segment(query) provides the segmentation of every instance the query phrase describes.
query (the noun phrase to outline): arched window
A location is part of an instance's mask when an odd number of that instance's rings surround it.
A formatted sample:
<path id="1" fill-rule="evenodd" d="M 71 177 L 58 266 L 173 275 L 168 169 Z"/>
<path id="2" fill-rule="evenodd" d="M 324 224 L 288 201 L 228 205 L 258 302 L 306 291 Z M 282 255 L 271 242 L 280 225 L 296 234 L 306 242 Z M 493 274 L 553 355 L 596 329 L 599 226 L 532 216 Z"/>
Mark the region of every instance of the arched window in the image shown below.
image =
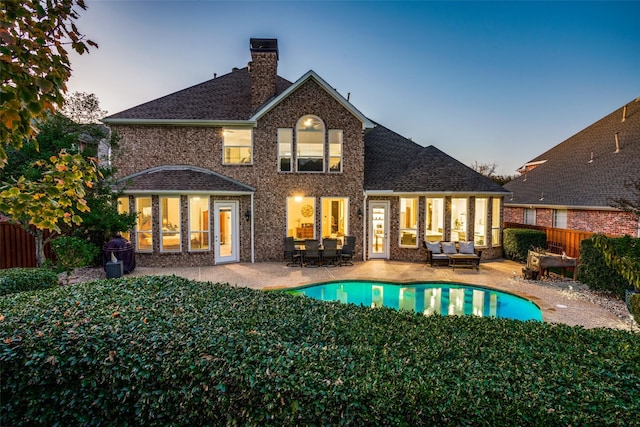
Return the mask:
<path id="1" fill-rule="evenodd" d="M 297 172 L 324 172 L 324 159 L 325 127 L 321 119 L 312 115 L 305 115 L 299 119 L 296 127 L 297 139 Z"/>

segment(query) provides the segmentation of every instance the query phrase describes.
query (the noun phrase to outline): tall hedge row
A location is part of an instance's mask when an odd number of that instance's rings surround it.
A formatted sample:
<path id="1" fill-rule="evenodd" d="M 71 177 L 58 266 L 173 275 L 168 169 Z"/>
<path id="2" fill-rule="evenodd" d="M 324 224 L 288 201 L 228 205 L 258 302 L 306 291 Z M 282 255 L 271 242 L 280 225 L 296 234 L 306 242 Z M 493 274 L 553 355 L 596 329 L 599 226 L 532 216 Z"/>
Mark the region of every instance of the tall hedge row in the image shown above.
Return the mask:
<path id="1" fill-rule="evenodd" d="M 14 293 L 33 290 L 53 288 L 59 286 L 59 282 L 57 274 L 52 270 L 45 268 L 13 268 L 9 269 L 0 270 L 0 295 L 4 295 Z"/>
<path id="2" fill-rule="evenodd" d="M 264 292 L 173 277 L 140 277 L 96 282 L 48 290 L 9 295 L 0 298 L 0 411 L 0 425 L 164 425 L 397 425 L 508 426 L 517 425 L 634 425 L 640 411 L 640 335 L 618 330 L 586 330 L 578 327 L 473 317 L 443 317 L 322 302 L 277 292 Z"/>
<path id="3" fill-rule="evenodd" d="M 529 229 L 508 228 L 503 230 L 503 248 L 505 257 L 514 260 L 521 262 L 527 262 L 528 251 L 532 248 L 546 248 L 546 234 L 544 231 Z"/>
<path id="4" fill-rule="evenodd" d="M 577 274 L 577 280 L 585 284 L 591 289 L 601 291 L 610 292 L 623 300 L 625 296 L 625 290 L 631 287 L 628 281 L 612 268 L 607 265 L 604 255 L 601 250 L 595 247 L 592 239 L 583 239 L 580 244 L 580 264 Z"/>

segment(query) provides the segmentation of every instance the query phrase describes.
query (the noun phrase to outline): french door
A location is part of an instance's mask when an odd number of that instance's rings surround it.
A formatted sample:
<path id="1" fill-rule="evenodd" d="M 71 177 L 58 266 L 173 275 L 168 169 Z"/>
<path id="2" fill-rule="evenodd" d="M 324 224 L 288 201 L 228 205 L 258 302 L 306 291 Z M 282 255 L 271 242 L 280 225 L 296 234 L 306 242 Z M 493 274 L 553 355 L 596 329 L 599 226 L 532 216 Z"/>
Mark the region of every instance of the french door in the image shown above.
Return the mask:
<path id="1" fill-rule="evenodd" d="M 388 212 L 389 212 L 389 201 L 371 201 L 369 204 L 369 240 L 369 259 L 389 259 L 389 240 L 388 236 L 389 224 Z"/>
<path id="2" fill-rule="evenodd" d="M 215 217 L 214 228 L 214 237 L 215 259 L 216 264 L 232 262 L 239 262 L 239 230 L 238 203 L 234 201 L 214 201 L 214 213 Z"/>

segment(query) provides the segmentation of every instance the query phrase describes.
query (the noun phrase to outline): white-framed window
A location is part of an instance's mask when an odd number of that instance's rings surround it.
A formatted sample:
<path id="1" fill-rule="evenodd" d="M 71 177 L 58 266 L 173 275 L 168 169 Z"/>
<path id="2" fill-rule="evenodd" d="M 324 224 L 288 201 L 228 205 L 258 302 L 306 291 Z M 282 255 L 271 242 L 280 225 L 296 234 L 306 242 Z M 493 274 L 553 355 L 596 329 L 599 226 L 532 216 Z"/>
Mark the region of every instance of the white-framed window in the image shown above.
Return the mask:
<path id="1" fill-rule="evenodd" d="M 293 141 L 293 129 L 287 128 L 280 128 L 279 127 L 277 137 L 278 165 L 278 172 L 292 172 Z"/>
<path id="2" fill-rule="evenodd" d="M 425 238 L 426 241 L 434 241 L 436 242 L 442 240 L 443 236 L 444 201 L 444 198 L 426 198 L 426 215 Z"/>
<path id="3" fill-rule="evenodd" d="M 533 225 L 537 224 L 536 223 L 536 212 L 535 208 L 525 208 L 524 211 L 524 224 Z"/>
<path id="4" fill-rule="evenodd" d="M 163 252 L 179 252 L 181 248 L 181 239 L 180 226 L 181 222 L 180 213 L 180 196 L 173 196 L 171 197 L 160 197 L 160 216 L 161 220 L 160 229 L 160 250 Z"/>
<path id="5" fill-rule="evenodd" d="M 129 206 L 129 198 L 128 196 L 124 196 L 122 197 L 118 197 L 117 202 L 117 210 L 118 214 L 129 214 L 130 211 Z M 128 240 L 130 240 L 130 232 L 128 231 L 124 231 L 120 233 L 122 237 L 123 237 Z"/>
<path id="6" fill-rule="evenodd" d="M 322 238 L 337 238 L 343 245 L 344 241 L 344 236 L 348 235 L 349 225 L 348 219 L 349 207 L 349 198 L 335 198 L 323 197 L 321 200 L 321 211 L 322 215 L 321 230 L 321 234 Z"/>
<path id="7" fill-rule="evenodd" d="M 343 148 L 343 131 L 336 129 L 330 129 L 329 132 L 329 171 L 335 173 L 342 172 Z"/>
<path id="8" fill-rule="evenodd" d="M 189 197 L 189 251 L 207 251 L 210 247 L 210 231 L 209 196 L 199 196 L 195 195 Z"/>
<path id="9" fill-rule="evenodd" d="M 492 205 L 492 245 L 497 246 L 501 245 L 501 198 L 493 198 Z"/>
<path id="10" fill-rule="evenodd" d="M 287 236 L 291 236 L 298 240 L 315 239 L 315 197 L 292 196 L 287 198 Z"/>
<path id="11" fill-rule="evenodd" d="M 555 228 L 559 228 L 566 229 L 567 227 L 567 210 L 565 209 L 554 209 L 553 212 L 553 227 Z"/>
<path id="12" fill-rule="evenodd" d="M 418 229 L 417 225 L 418 211 L 418 198 L 400 198 L 399 241 L 399 247 L 409 247 L 413 248 L 418 247 L 418 241 L 417 237 Z"/>
<path id="13" fill-rule="evenodd" d="M 252 147 L 252 129 L 227 128 L 223 128 L 223 165 L 231 165 L 252 164 L 253 162 L 252 156 L 253 152 Z"/>
<path id="14" fill-rule="evenodd" d="M 135 229 L 136 237 L 136 250 L 142 252 L 149 252 L 153 251 L 153 242 L 152 231 L 153 225 L 152 202 L 152 197 L 136 197 L 135 202 L 137 216 L 136 231 Z"/>
<path id="15" fill-rule="evenodd" d="M 324 163 L 325 127 L 321 119 L 312 115 L 305 115 L 299 119 L 296 127 L 297 159 L 297 172 L 322 172 L 325 170 Z"/>
<path id="16" fill-rule="evenodd" d="M 467 198 L 452 198 L 451 201 L 451 241 L 469 241 L 467 234 L 468 200 Z"/>
<path id="17" fill-rule="evenodd" d="M 474 241 L 475 245 L 482 246 L 486 245 L 487 233 L 487 229 L 488 205 L 488 198 L 476 198 L 475 201 L 474 234 Z"/>

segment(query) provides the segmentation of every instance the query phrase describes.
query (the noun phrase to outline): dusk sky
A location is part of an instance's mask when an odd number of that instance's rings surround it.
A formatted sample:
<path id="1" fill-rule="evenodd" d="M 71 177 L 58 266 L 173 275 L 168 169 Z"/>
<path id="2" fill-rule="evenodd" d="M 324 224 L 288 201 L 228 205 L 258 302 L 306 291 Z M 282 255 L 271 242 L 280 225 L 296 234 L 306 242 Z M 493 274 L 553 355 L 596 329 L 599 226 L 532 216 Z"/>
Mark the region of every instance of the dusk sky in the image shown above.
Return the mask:
<path id="1" fill-rule="evenodd" d="M 324 79 L 369 118 L 422 145 L 433 145 L 464 163 L 498 163 L 498 173 L 513 175 L 518 167 L 640 95 L 640 2 L 528 2 L 324 1 L 125 1 L 87 0 L 88 10 L 79 12 L 78 29 L 101 47 L 87 55 L 71 55 L 73 73 L 68 90 L 95 94 L 109 115 L 123 110 L 230 72 L 233 67 L 244 68 L 250 60 L 249 38 L 277 38 L 279 46 L 278 74 L 293 82 L 312 69 Z"/>

